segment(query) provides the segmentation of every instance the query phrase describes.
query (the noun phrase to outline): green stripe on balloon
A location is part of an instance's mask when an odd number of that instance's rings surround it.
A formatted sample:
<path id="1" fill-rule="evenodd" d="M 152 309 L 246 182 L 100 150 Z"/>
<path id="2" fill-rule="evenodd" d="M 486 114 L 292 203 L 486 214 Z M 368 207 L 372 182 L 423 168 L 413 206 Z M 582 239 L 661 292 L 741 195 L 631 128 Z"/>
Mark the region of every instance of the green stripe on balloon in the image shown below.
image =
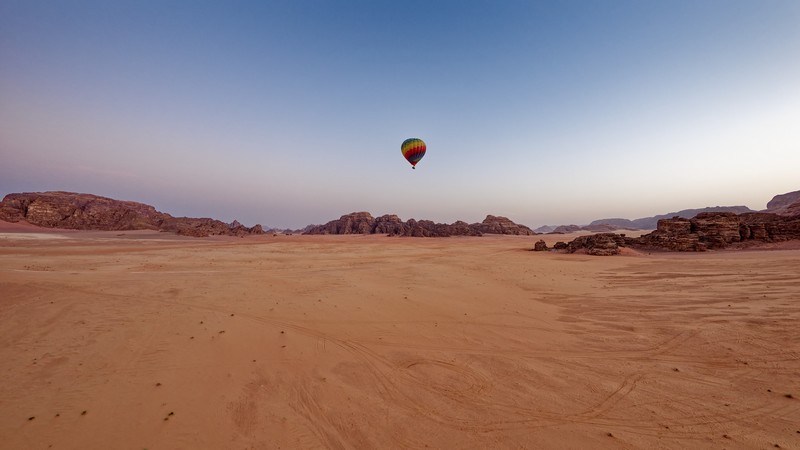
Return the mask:
<path id="1" fill-rule="evenodd" d="M 426 144 L 421 139 L 415 138 L 408 138 L 401 145 L 401 152 L 405 158 L 412 166 L 412 169 L 422 158 L 426 152 Z"/>

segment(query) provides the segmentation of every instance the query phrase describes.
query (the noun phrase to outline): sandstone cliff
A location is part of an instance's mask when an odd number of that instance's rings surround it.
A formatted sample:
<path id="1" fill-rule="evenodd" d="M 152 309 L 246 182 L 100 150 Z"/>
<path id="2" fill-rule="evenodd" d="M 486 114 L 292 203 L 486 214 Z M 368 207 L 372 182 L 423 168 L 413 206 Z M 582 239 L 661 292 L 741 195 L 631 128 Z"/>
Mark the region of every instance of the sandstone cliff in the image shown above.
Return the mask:
<path id="1" fill-rule="evenodd" d="M 0 206 L 0 220 L 15 222 L 23 220 L 35 225 L 51 228 L 116 231 L 121 230 L 155 230 L 173 232 L 183 235 L 201 237 L 212 235 L 228 235 L 241 236 L 249 234 L 260 234 L 264 231 L 260 225 L 248 228 L 235 221 L 231 224 L 208 218 L 175 217 L 158 211 L 152 206 L 130 201 L 123 201 L 94 195 L 57 191 L 36 193 L 18 193 L 6 195 Z"/>

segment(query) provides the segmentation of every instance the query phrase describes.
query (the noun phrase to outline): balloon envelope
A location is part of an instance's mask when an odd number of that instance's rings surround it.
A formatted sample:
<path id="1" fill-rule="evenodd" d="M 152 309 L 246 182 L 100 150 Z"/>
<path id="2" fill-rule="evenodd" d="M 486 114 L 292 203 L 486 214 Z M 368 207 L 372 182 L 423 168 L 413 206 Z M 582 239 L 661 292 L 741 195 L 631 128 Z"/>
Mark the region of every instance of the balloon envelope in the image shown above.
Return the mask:
<path id="1" fill-rule="evenodd" d="M 421 139 L 415 138 L 409 138 L 404 141 L 401 146 L 401 151 L 406 160 L 412 165 L 413 169 L 426 153 L 426 144 Z"/>

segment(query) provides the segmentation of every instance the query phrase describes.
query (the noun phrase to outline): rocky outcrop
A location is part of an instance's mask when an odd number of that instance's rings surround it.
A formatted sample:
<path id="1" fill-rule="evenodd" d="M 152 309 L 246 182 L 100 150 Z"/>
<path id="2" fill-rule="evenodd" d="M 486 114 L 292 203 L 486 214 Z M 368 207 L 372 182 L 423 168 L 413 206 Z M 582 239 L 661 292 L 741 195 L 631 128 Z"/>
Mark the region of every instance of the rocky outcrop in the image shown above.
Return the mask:
<path id="1" fill-rule="evenodd" d="M 242 237 L 247 235 L 256 234 L 263 234 L 264 230 L 260 224 L 248 228 L 235 221 L 235 224 L 227 224 L 218 220 L 207 218 L 194 218 L 178 217 L 163 227 L 160 231 L 171 231 L 181 235 L 196 237 L 219 236 L 229 235 Z"/>
<path id="2" fill-rule="evenodd" d="M 699 214 L 690 220 L 691 232 L 696 233 L 700 241 L 704 243 L 708 248 L 723 248 L 732 243 L 740 241 L 739 225 L 740 223 L 739 218 L 736 214 L 728 212 L 722 212 L 720 213 L 703 213 Z"/>
<path id="3" fill-rule="evenodd" d="M 473 224 L 472 226 L 482 233 L 515 235 L 533 235 L 537 234 L 533 230 L 526 226 L 517 224 L 505 217 L 499 216 L 487 215 L 483 222 L 479 224 Z"/>
<path id="4" fill-rule="evenodd" d="M 610 226 L 618 228 L 635 228 L 633 220 L 624 218 L 606 218 L 592 221 L 588 226 L 597 226 L 601 225 Z"/>
<path id="5" fill-rule="evenodd" d="M 377 234 L 400 235 L 404 234 L 406 230 L 406 224 L 396 215 L 384 215 L 375 219 L 374 225 L 371 230 L 371 233 Z"/>
<path id="6" fill-rule="evenodd" d="M 800 239 L 800 214 L 789 216 L 766 213 L 748 213 L 739 216 L 740 222 L 740 236 L 743 241 L 751 240 L 769 242 L 777 242 Z"/>
<path id="7" fill-rule="evenodd" d="M 473 228 L 465 222 L 459 221 L 449 225 L 440 223 L 435 223 L 429 220 L 418 220 L 410 219 L 407 223 L 408 228 L 403 234 L 399 234 L 400 236 L 423 237 L 439 237 L 462 236 L 482 236 L 481 232 Z"/>
<path id="8" fill-rule="evenodd" d="M 768 213 L 747 213 L 738 215 L 731 213 L 702 213 L 689 220 L 680 218 L 664 219 L 659 222 L 656 232 L 641 236 L 636 244 L 682 251 L 699 251 L 724 248 L 738 244 L 745 245 L 756 242 L 777 242 L 789 240 L 800 239 L 800 215 L 786 216 Z"/>
<path id="9" fill-rule="evenodd" d="M 239 236 L 264 233 L 260 224 L 249 229 L 235 221 L 231 224 L 208 218 L 199 219 L 183 217 L 175 217 L 158 211 L 152 206 L 136 202 L 119 200 L 88 194 L 55 191 L 38 193 L 19 193 L 7 195 L 0 204 L 0 220 L 15 222 L 23 220 L 35 225 L 51 228 L 116 231 L 121 230 L 152 230 L 167 231 L 189 236 L 230 235 Z"/>
<path id="10" fill-rule="evenodd" d="M 557 234 L 563 234 L 572 233 L 576 232 L 581 231 L 581 227 L 573 224 L 574 225 L 561 225 L 554 228 L 550 233 Z"/>
<path id="11" fill-rule="evenodd" d="M 327 223 L 308 230 L 305 234 L 372 234 L 375 223 L 375 219 L 369 212 L 354 212 L 349 214 L 341 216 L 338 220 L 334 220 Z"/>
<path id="12" fill-rule="evenodd" d="M 438 223 L 428 220 L 420 220 L 410 219 L 404 223 L 397 215 L 384 215 L 377 218 L 366 212 L 354 212 L 340 217 L 323 225 L 314 226 L 306 230 L 304 234 L 383 234 L 395 236 L 426 237 L 477 236 L 487 233 L 522 235 L 535 235 L 531 229 L 523 225 L 519 225 L 505 217 L 488 215 L 484 221 L 480 223 L 471 224 L 461 221 L 457 221 L 451 224 Z"/>
<path id="13" fill-rule="evenodd" d="M 785 215 L 794 216 L 800 215 L 800 200 L 799 200 L 790 205 L 786 208 Z"/>
<path id="14" fill-rule="evenodd" d="M 585 248 L 588 254 L 614 254 L 614 243 L 618 247 L 627 246 L 646 250 L 689 251 L 701 251 L 728 248 L 734 246 L 745 246 L 761 242 L 777 242 L 789 240 L 800 240 L 800 215 L 789 216 L 767 213 L 751 213 L 739 214 L 720 212 L 722 213 L 702 213 L 691 219 L 677 217 L 659 220 L 655 231 L 634 239 L 621 234 L 605 233 L 578 237 L 567 245 L 567 251 L 572 252 Z"/>
<path id="15" fill-rule="evenodd" d="M 544 240 L 538 240 L 534 245 L 533 251 L 548 251 L 548 248 Z"/>
<path id="16" fill-rule="evenodd" d="M 705 251 L 707 248 L 706 244 L 700 242 L 700 238 L 697 234 L 692 232 L 692 225 L 689 219 L 675 216 L 671 219 L 662 219 L 658 221 L 656 230 L 650 233 L 635 239 L 630 239 L 625 242 L 633 247 L 640 247 L 666 250 L 673 251 Z"/>
<path id="17" fill-rule="evenodd" d="M 7 194 L 0 205 L 0 220 L 12 222 L 24 220 L 34 225 L 51 228 L 105 230 L 159 229 L 171 219 L 169 215 L 156 211 L 154 207 L 140 203 L 128 201 L 122 201 L 86 194 L 80 194 L 60 192 L 28 193 Z"/>
<path id="18" fill-rule="evenodd" d="M 800 214 L 800 190 L 774 196 L 773 199 L 768 202 L 766 210 L 762 211 L 781 215 L 787 215 L 791 216 Z"/>
<path id="19" fill-rule="evenodd" d="M 622 229 L 626 229 L 615 225 L 607 224 L 597 224 L 595 225 L 589 225 L 581 227 L 581 230 L 586 231 L 594 232 L 595 233 L 599 233 L 603 232 L 604 233 L 616 231 Z"/>
<path id="20" fill-rule="evenodd" d="M 585 249 L 586 253 L 597 256 L 608 256 L 618 254 L 620 246 L 625 246 L 625 236 L 620 234 L 608 233 L 600 233 L 596 234 L 581 236 L 567 244 L 567 252 L 573 253 L 579 250 Z"/>

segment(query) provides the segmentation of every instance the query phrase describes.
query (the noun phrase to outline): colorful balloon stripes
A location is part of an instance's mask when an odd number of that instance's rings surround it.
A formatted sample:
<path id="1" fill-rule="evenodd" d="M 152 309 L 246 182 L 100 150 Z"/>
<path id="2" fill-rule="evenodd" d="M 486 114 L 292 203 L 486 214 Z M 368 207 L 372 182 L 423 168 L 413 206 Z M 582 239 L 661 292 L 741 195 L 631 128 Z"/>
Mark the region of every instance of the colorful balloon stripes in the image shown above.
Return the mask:
<path id="1" fill-rule="evenodd" d="M 422 158 L 426 152 L 426 144 L 421 139 L 415 138 L 409 138 L 404 141 L 401 146 L 401 151 L 406 160 L 415 168 L 415 166 Z"/>

